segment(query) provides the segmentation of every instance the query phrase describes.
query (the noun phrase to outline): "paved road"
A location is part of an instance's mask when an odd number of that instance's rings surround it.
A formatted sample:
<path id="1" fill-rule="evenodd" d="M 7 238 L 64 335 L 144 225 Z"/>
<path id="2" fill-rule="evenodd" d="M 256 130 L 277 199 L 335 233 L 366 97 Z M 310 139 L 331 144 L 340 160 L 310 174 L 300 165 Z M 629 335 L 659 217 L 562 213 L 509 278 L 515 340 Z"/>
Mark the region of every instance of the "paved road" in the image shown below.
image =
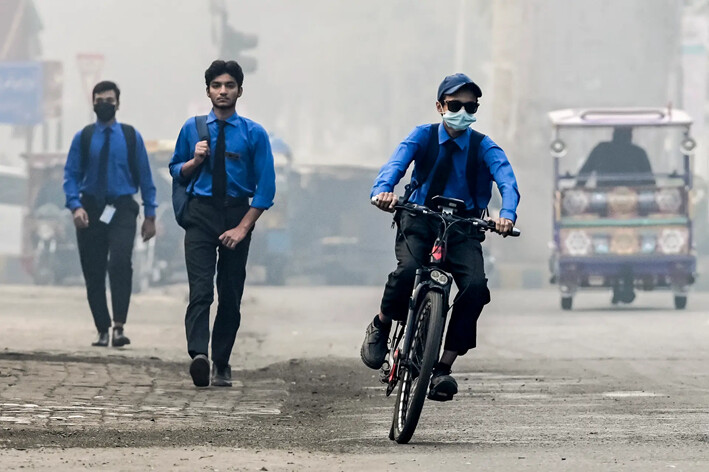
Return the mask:
<path id="1" fill-rule="evenodd" d="M 418 430 L 409 446 L 392 445 L 387 436 L 393 405 L 371 371 L 363 367 L 357 357 L 363 329 L 375 311 L 380 293 L 379 288 L 247 287 L 242 330 L 232 360 L 237 380 L 233 389 L 195 389 L 188 378 L 183 329 L 184 287 L 174 286 L 135 297 L 127 331 L 134 343 L 124 350 L 88 347 L 94 334 L 81 289 L 68 288 L 4 287 L 0 289 L 0 469 L 76 470 L 101 468 L 109 470 L 382 470 L 641 470 L 709 470 L 709 333 L 708 294 L 693 294 L 687 311 L 673 311 L 671 297 L 663 293 L 640 294 L 635 305 L 612 311 L 606 294 L 579 295 L 573 312 L 560 312 L 555 291 L 497 292 L 480 322 L 479 348 L 455 365 L 461 393 L 448 404 L 427 403 Z"/>

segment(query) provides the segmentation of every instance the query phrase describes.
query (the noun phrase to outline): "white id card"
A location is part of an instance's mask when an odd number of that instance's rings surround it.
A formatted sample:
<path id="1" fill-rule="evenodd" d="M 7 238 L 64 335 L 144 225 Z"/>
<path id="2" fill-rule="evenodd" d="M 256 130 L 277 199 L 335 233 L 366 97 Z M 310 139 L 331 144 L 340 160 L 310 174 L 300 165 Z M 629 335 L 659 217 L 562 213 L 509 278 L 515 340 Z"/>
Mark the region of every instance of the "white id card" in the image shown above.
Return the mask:
<path id="1" fill-rule="evenodd" d="M 112 205 L 106 205 L 105 209 L 104 210 L 99 219 L 102 223 L 108 224 L 110 223 L 116 211 L 116 208 Z"/>

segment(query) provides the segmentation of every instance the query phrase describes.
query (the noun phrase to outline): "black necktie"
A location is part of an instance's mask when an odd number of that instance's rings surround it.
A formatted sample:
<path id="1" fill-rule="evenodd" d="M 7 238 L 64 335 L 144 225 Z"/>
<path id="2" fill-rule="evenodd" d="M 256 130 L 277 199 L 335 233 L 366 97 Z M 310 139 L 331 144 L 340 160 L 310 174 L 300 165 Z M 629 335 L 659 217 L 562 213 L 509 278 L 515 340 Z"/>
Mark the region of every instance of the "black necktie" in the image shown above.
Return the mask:
<path id="1" fill-rule="evenodd" d="M 227 181 L 225 161 L 225 121 L 218 120 L 219 130 L 216 146 L 214 159 L 212 193 L 216 203 L 220 206 L 224 205 L 226 198 L 226 191 Z"/>
<path id="2" fill-rule="evenodd" d="M 108 166 L 110 147 L 110 138 L 112 129 L 107 127 L 104 131 L 104 142 L 99 155 L 99 164 L 97 178 L 96 200 L 99 208 L 103 208 L 105 204 L 105 201 L 108 189 Z"/>
<path id="3" fill-rule="evenodd" d="M 443 143 L 436 168 L 427 194 L 425 205 L 430 208 L 434 209 L 432 202 L 432 200 L 435 196 L 442 195 L 450 176 L 453 165 L 453 158 L 452 158 L 455 147 L 453 140 L 449 140 Z"/>

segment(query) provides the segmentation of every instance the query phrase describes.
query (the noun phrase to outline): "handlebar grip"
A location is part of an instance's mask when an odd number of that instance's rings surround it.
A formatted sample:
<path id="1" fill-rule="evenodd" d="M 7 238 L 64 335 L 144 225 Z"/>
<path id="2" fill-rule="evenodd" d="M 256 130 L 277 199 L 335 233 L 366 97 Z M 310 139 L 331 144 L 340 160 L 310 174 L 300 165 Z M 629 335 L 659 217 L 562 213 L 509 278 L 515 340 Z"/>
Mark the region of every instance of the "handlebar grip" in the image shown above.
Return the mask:
<path id="1" fill-rule="evenodd" d="M 379 200 L 378 201 L 378 196 L 374 196 L 370 198 L 370 202 L 371 204 L 376 206 L 378 204 Z M 401 204 L 403 202 L 404 198 L 403 196 L 397 196 L 397 204 Z"/>
<path id="2" fill-rule="evenodd" d="M 496 233 L 501 234 L 496 231 L 496 226 L 494 221 L 490 219 L 491 220 L 483 220 L 486 224 L 486 228 L 491 231 Z M 515 237 L 519 237 L 521 235 L 521 231 L 518 227 L 513 227 L 512 232 L 503 236 Z"/>

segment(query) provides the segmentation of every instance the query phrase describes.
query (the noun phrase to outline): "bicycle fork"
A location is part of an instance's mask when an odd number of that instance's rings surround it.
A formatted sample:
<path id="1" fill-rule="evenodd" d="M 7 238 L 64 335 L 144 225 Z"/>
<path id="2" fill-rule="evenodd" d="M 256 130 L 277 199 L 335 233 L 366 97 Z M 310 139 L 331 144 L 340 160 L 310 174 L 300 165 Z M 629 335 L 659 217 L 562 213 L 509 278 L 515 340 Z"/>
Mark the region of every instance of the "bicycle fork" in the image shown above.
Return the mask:
<path id="1" fill-rule="evenodd" d="M 398 321 L 389 343 L 390 347 L 385 361 L 380 371 L 380 382 L 388 384 L 387 395 L 388 397 L 394 389 L 399 377 L 400 367 L 410 361 L 401 355 L 409 351 L 415 331 L 416 315 L 421 300 L 427 291 L 432 290 L 442 291 L 445 309 L 443 315 L 447 315 L 449 297 L 451 286 L 451 277 L 442 271 L 434 267 L 425 267 L 417 269 L 414 284 L 414 289 L 409 301 L 409 308 L 406 322 Z M 403 345 L 400 344 L 403 338 Z"/>

